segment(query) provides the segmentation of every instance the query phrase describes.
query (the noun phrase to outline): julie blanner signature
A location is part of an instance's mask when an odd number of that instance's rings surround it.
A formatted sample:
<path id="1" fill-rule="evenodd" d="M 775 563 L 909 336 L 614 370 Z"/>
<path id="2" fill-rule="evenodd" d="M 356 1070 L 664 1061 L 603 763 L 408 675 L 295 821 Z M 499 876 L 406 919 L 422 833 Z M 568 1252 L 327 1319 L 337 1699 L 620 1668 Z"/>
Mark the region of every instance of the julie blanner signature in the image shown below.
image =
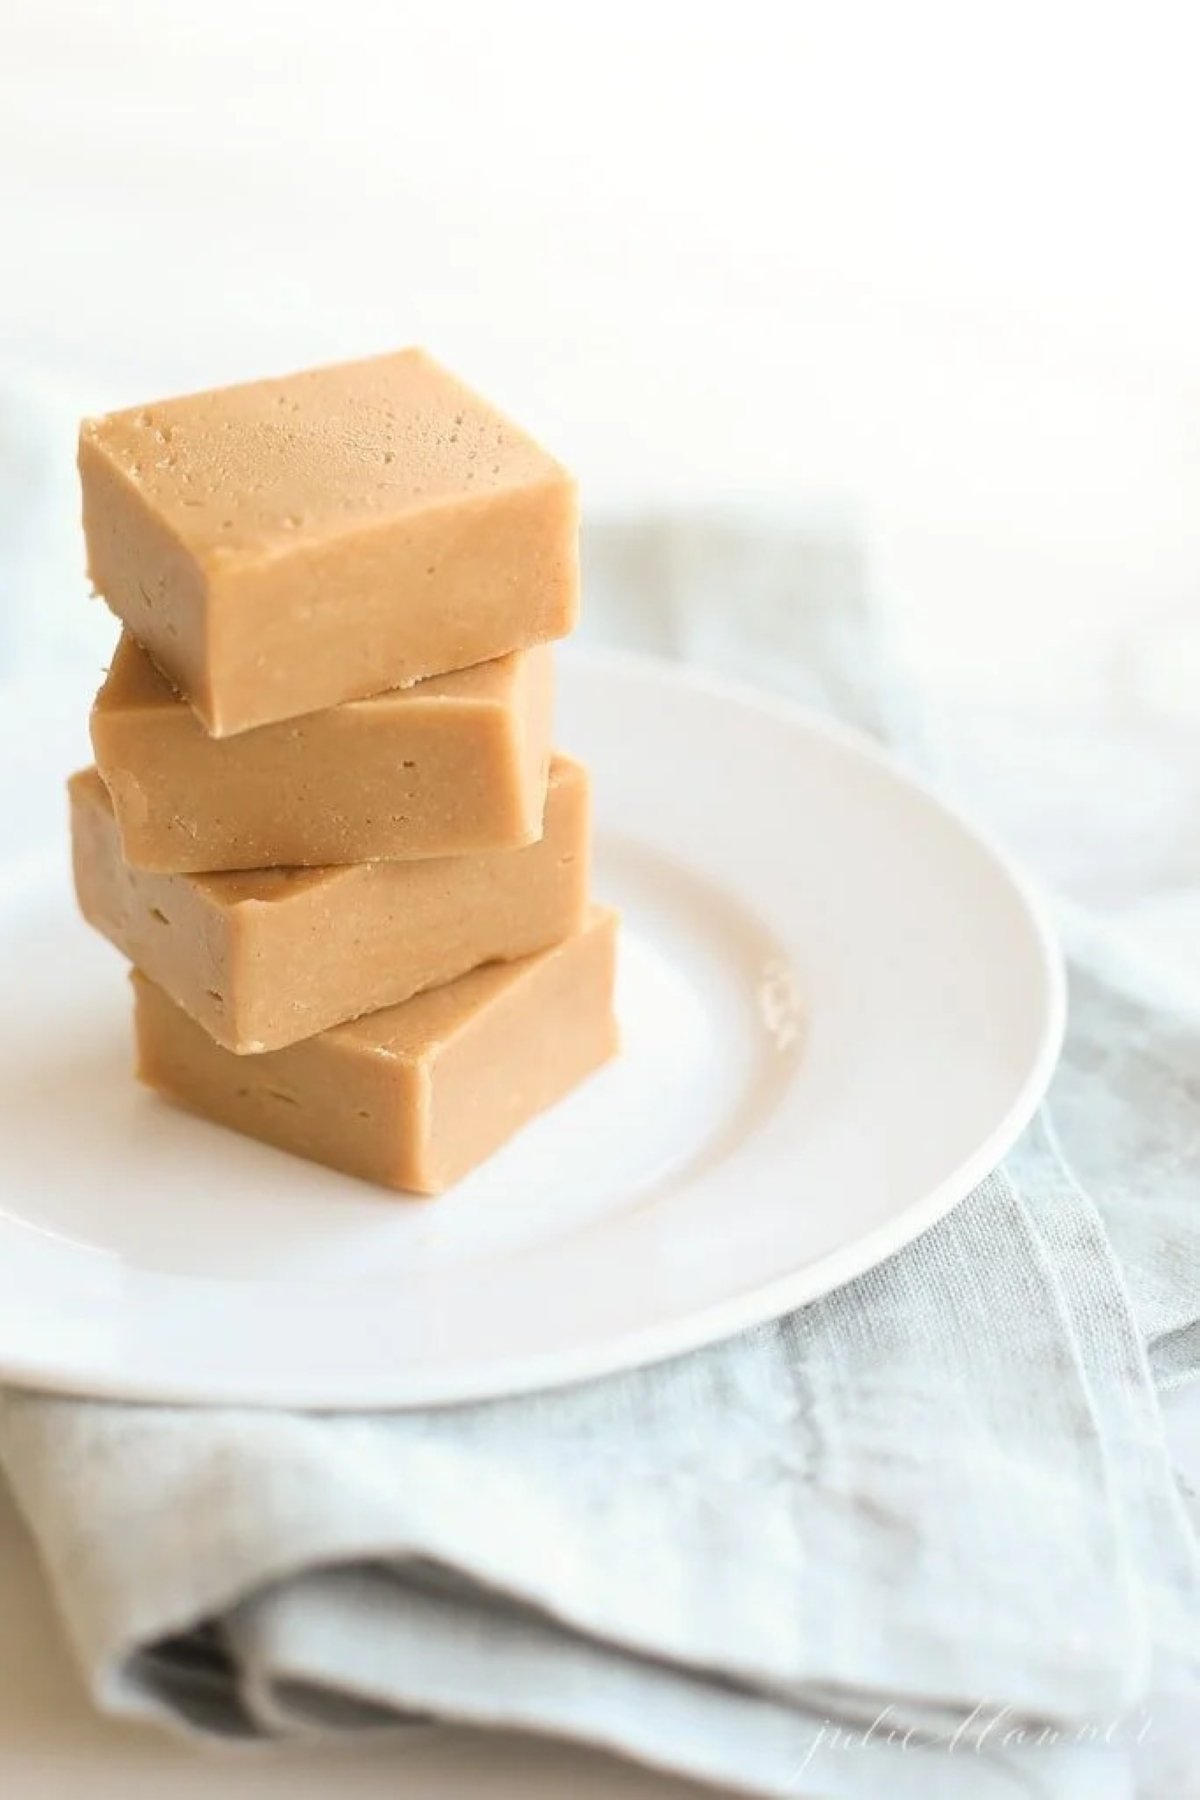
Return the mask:
<path id="1" fill-rule="evenodd" d="M 1110 1721 L 1069 1727 L 1033 1723 L 1017 1714 L 1012 1707 L 992 1707 L 980 1702 L 953 1730 L 939 1731 L 926 1726 L 906 1725 L 889 1704 L 866 1726 L 845 1725 L 826 1718 L 815 1731 L 793 1770 L 796 1782 L 808 1771 L 816 1758 L 825 1753 L 853 1753 L 886 1746 L 895 1750 L 940 1750 L 946 1754 L 975 1755 L 1027 1748 L 1139 1745 L 1149 1736 L 1154 1722 L 1149 1714 L 1124 1715 Z"/>

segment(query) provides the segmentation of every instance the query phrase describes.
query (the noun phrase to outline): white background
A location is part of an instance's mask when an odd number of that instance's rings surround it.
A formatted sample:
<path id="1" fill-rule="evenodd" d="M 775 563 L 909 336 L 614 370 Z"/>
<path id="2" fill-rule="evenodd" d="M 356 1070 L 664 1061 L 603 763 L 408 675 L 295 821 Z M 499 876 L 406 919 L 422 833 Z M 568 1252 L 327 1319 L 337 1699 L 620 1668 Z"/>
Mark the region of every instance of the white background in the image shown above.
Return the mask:
<path id="1" fill-rule="evenodd" d="M 0 93 L 0 368 L 62 399 L 63 444 L 77 412 L 420 339 L 517 413 L 579 469 L 591 507 L 667 498 L 849 506 L 867 529 L 876 576 L 919 671 L 957 696 L 1082 705 L 1113 688 L 1190 715 L 1200 683 L 1200 254 L 1195 187 L 1200 164 L 1196 11 L 1190 4 L 848 0 L 639 0 L 425 0 L 182 0 L 4 0 Z M 77 564 L 72 520 L 62 513 L 60 590 Z"/>
<path id="2" fill-rule="evenodd" d="M 902 650 L 956 729 L 963 764 L 1018 839 L 1057 877 L 1121 910 L 1150 939 L 1200 954 L 1200 328 L 1198 21 L 1192 4 L 957 0 L 725 0 L 506 0 L 384 4 L 361 0 L 0 0 L 0 674 L 96 666 L 111 629 L 84 603 L 71 468 L 78 413 L 419 340 L 523 419 L 579 471 L 593 511 L 670 501 L 846 517 L 864 534 L 877 594 L 895 618 Z M 29 1630 L 6 1644 L 0 1752 L 29 1796 L 137 1792 L 208 1793 L 207 1770 L 91 1721 L 65 1669 L 9 1521 L 0 1532 L 0 1576 Z M 416 1765 L 402 1788 L 391 1757 L 362 1751 L 337 1777 L 348 1793 L 553 1791 L 565 1777 L 557 1752 L 528 1762 L 497 1750 Z M 298 1792 L 326 1790 L 324 1771 L 286 1762 L 269 1778 Z M 579 1792 L 614 1792 L 610 1773 L 570 1762 Z M 245 1772 L 220 1790 L 250 1793 L 261 1778 Z"/>

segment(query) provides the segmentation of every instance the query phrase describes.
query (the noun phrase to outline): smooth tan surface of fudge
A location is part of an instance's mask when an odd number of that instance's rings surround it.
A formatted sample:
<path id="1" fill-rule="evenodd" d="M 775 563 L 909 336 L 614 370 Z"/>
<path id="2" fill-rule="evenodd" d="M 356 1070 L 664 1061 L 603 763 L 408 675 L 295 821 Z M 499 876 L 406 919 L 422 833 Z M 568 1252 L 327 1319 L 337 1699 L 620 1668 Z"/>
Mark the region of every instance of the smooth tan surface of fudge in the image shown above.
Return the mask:
<path id="1" fill-rule="evenodd" d="M 92 711 L 91 732 L 96 762 L 112 796 L 126 859 L 136 867 L 165 873 L 314 865 L 461 854 L 530 843 L 540 835 L 552 732 L 552 651 L 546 645 L 406 688 L 223 739 L 214 739 L 126 632 Z"/>
<path id="2" fill-rule="evenodd" d="M 83 422 L 78 449 L 89 572 L 93 585 L 191 702 L 212 734 L 225 735 L 380 692 L 566 635 L 575 624 L 578 602 L 577 503 L 573 479 L 532 440 L 418 349 L 162 402 Z"/>
<path id="3" fill-rule="evenodd" d="M 110 800 L 95 769 L 76 774 L 69 784 L 76 893 L 85 917 L 230 1052 L 250 1053 L 276 1049 L 465 973 L 487 960 L 520 958 L 578 931 L 587 917 L 590 834 L 588 780 L 582 766 L 559 756 L 552 768 L 542 839 L 524 849 L 410 863 L 381 863 L 315 870 L 164 876 L 131 870 L 123 860 Z"/>
<path id="4" fill-rule="evenodd" d="M 224 1050 L 150 981 L 134 971 L 138 1075 L 149 1086 L 207 1118 L 321 1163 L 393 1188 L 432 1195 L 453 1184 L 613 1054 L 617 1045 L 612 999 L 615 953 L 615 916 L 594 911 L 584 929 L 564 942 L 518 962 L 481 968 L 454 982 L 282 1050 L 246 1060 Z"/>

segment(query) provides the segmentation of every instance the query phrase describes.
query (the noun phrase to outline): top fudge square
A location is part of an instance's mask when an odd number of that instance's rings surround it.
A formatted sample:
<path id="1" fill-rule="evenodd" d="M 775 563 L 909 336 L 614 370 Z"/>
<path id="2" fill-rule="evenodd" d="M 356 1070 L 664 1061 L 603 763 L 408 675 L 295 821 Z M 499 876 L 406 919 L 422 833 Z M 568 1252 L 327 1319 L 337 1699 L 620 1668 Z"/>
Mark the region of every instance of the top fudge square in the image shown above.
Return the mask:
<path id="1" fill-rule="evenodd" d="M 579 589 L 577 495 L 571 476 L 532 440 L 418 349 L 162 402 L 84 422 L 79 457 L 89 574 L 93 585 L 192 705 L 211 735 L 222 736 L 443 674 L 568 634 L 576 621 Z"/>

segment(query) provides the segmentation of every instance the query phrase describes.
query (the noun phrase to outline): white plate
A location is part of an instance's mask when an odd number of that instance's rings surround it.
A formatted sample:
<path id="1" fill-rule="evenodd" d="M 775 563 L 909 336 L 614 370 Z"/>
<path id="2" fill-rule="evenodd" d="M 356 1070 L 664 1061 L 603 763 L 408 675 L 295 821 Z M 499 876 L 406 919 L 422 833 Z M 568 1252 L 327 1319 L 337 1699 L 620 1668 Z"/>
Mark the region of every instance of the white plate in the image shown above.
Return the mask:
<path id="1" fill-rule="evenodd" d="M 598 800 L 596 892 L 623 908 L 622 1057 L 445 1198 L 410 1204 L 185 1116 L 140 1089 L 130 1077 L 129 997 L 119 957 L 74 916 L 63 836 L 62 776 L 84 756 L 82 728 L 0 739 L 14 841 L 0 877 L 0 971 L 6 996 L 0 1050 L 0 1374 L 15 1382 L 146 1399 L 351 1407 L 463 1400 L 565 1382 L 681 1352 L 811 1300 L 878 1262 L 946 1212 L 995 1164 L 1028 1120 L 1051 1075 L 1064 1019 L 1061 963 L 1045 919 L 1017 876 L 978 835 L 861 739 L 783 705 L 633 658 L 563 658 L 559 710 L 561 741 L 593 765 Z"/>

